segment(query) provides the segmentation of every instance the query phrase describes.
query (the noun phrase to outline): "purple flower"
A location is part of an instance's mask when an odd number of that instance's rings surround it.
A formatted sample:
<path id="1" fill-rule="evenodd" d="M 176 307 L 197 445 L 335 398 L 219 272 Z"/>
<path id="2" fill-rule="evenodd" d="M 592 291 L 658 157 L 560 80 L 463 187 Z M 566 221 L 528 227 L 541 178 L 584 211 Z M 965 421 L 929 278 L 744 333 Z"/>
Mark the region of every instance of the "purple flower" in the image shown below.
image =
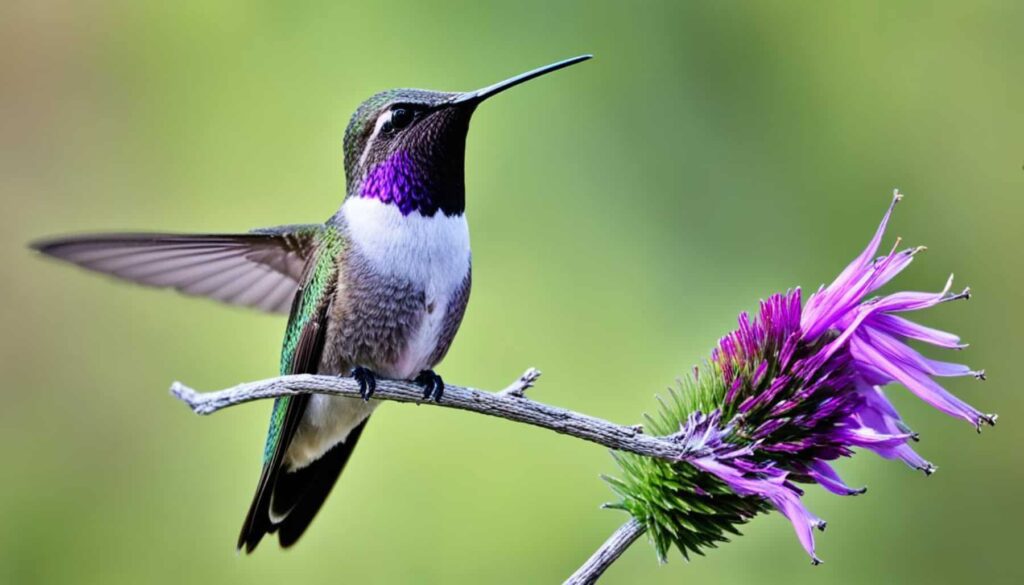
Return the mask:
<path id="1" fill-rule="evenodd" d="M 618 457 L 627 477 L 611 483 L 624 500 L 614 507 L 624 508 L 647 525 L 663 558 L 667 542 L 674 542 L 685 554 L 725 540 L 724 534 L 770 505 L 790 519 L 801 543 L 816 564 L 812 528 L 824 529 L 825 523 L 806 509 L 798 483 L 815 483 L 838 495 L 853 495 L 865 492 L 846 485 L 829 463 L 861 447 L 930 474 L 936 469 L 909 446 L 917 438 L 890 402 L 883 387 L 895 381 L 941 412 L 966 420 L 980 430 L 982 423 L 993 425 L 997 417 L 982 413 L 945 390 L 934 378 L 985 375 L 966 366 L 928 359 L 908 345 L 909 339 L 952 350 L 965 347 L 955 335 L 916 324 L 900 315 L 969 296 L 969 290 L 951 295 L 952 277 L 938 293 L 899 292 L 879 297 L 868 297 L 906 268 L 923 248 L 898 249 L 899 241 L 886 255 L 876 256 L 893 209 L 902 196 L 895 191 L 893 201 L 866 249 L 829 286 L 821 288 L 802 305 L 800 289 L 763 300 L 756 319 L 741 313 L 738 328 L 721 339 L 712 353 L 705 377 L 698 373 L 664 405 L 654 429 L 686 445 L 691 454 L 669 468 L 663 463 L 626 456 Z M 722 499 L 723 486 L 742 501 Z M 706 486 L 708 474 L 720 483 L 716 497 L 714 485 Z"/>

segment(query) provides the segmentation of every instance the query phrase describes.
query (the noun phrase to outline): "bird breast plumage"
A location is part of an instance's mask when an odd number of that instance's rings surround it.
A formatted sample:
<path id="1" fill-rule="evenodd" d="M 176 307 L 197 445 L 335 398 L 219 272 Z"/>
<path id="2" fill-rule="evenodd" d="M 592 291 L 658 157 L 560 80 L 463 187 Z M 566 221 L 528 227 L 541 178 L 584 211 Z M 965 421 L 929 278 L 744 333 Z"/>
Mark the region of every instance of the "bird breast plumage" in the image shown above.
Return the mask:
<path id="1" fill-rule="evenodd" d="M 470 252 L 468 228 L 464 215 L 448 216 L 438 212 L 432 216 L 423 216 L 417 210 L 404 215 L 396 206 L 367 198 L 349 198 L 341 209 L 353 262 L 348 263 L 350 272 L 342 277 L 345 286 L 360 288 L 359 278 L 376 282 L 376 299 L 361 299 L 359 303 L 371 303 L 373 307 L 349 307 L 354 313 L 371 313 L 393 326 L 393 330 L 381 333 L 379 344 L 393 346 L 390 353 L 381 346 L 379 359 L 370 359 L 375 363 L 361 364 L 386 377 L 405 379 L 413 378 L 421 370 L 430 368 L 452 307 L 452 302 L 464 302 L 470 267 Z M 348 297 L 348 291 L 339 290 L 339 297 Z"/>

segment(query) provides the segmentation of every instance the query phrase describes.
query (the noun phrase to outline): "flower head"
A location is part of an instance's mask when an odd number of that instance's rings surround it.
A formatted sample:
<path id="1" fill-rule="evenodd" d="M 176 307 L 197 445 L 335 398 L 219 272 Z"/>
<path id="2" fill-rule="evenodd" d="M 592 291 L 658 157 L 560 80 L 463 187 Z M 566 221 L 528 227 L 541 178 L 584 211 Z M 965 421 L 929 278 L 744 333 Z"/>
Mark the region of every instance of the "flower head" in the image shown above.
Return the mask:
<path id="1" fill-rule="evenodd" d="M 996 416 L 982 413 L 945 390 L 934 378 L 969 375 L 984 380 L 984 373 L 962 365 L 932 360 L 908 346 L 909 339 L 952 350 L 965 347 L 955 335 L 919 325 L 900 315 L 969 296 L 969 291 L 951 294 L 952 276 L 939 293 L 903 292 L 867 298 L 906 268 L 923 247 L 898 250 L 899 242 L 886 254 L 876 258 L 892 210 L 901 197 L 898 191 L 868 247 L 829 286 L 821 288 L 803 303 L 799 289 L 762 300 L 757 317 L 740 314 L 737 329 L 720 339 L 702 373 L 698 370 L 669 393 L 656 418 L 648 417 L 652 430 L 680 442 L 688 454 L 676 463 L 620 453 L 616 456 L 625 477 L 608 479 L 622 500 L 609 506 L 624 509 L 646 524 L 662 560 L 672 543 L 686 556 L 727 540 L 725 533 L 737 534 L 736 525 L 774 507 L 792 522 L 799 540 L 815 563 L 813 528 L 824 529 L 825 523 L 805 508 L 799 484 L 817 484 L 838 495 L 856 495 L 866 491 L 846 485 L 829 463 L 862 447 L 890 459 L 898 459 L 929 474 L 936 469 L 909 446 L 917 437 L 903 421 L 882 388 L 895 381 L 943 413 L 963 419 L 978 427 L 995 424 Z"/>

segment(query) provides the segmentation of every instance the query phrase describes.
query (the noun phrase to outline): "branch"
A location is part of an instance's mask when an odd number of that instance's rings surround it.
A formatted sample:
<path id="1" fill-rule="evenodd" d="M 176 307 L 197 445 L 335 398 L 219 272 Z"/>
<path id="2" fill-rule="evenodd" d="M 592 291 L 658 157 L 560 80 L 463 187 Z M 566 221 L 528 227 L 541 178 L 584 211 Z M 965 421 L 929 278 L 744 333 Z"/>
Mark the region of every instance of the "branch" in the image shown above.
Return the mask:
<path id="1" fill-rule="evenodd" d="M 418 404 L 431 404 L 493 416 L 548 429 L 617 450 L 652 457 L 674 460 L 690 455 L 688 449 L 669 438 L 644 435 L 640 426 L 626 426 L 534 401 L 525 397 L 525 391 L 530 388 L 540 375 L 538 370 L 531 368 L 506 389 L 496 393 L 446 383 L 442 401 L 436 403 L 423 400 L 423 388 L 411 382 L 379 379 L 373 399 Z M 171 387 L 171 394 L 184 402 L 197 414 L 207 415 L 228 407 L 257 400 L 302 394 L 324 394 L 360 398 L 358 382 L 349 377 L 310 375 L 291 375 L 240 384 L 217 392 L 200 393 L 177 381 Z"/>
<path id="2" fill-rule="evenodd" d="M 645 435 L 640 425 L 625 426 L 572 411 L 548 405 L 526 398 L 525 393 L 538 379 L 541 371 L 531 368 L 501 392 L 494 393 L 456 385 L 446 385 L 441 402 L 424 401 L 422 388 L 412 382 L 381 379 L 377 381 L 374 399 L 417 404 L 429 404 L 469 411 L 536 426 L 598 444 L 614 450 L 676 461 L 691 455 L 690 448 L 668 437 L 656 437 Z M 302 394 L 325 394 L 361 399 L 359 385 L 352 377 L 312 375 L 291 375 L 240 384 L 220 391 L 201 393 L 177 381 L 171 387 L 172 395 L 184 402 L 197 414 L 207 415 L 228 407 L 257 400 Z M 616 531 L 589 560 L 565 582 L 574 585 L 593 583 L 645 530 L 644 525 L 632 519 Z"/>
<path id="3" fill-rule="evenodd" d="M 601 576 L 646 530 L 643 524 L 631 517 L 627 522 L 618 528 L 594 554 L 574 573 L 562 585 L 589 585 L 595 583 Z"/>

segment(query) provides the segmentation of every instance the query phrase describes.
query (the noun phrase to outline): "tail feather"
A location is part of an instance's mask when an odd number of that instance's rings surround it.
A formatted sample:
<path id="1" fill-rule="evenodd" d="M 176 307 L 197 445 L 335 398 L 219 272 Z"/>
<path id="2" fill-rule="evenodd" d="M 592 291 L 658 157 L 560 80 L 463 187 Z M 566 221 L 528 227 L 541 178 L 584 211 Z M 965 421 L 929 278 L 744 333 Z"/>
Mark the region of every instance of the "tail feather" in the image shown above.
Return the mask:
<path id="1" fill-rule="evenodd" d="M 350 432 L 345 441 L 337 444 L 322 457 L 308 466 L 295 472 L 287 472 L 280 474 L 271 499 L 271 516 L 278 519 L 270 529 L 277 532 L 280 545 L 285 548 L 293 546 L 304 533 L 322 506 L 344 468 L 358 441 L 367 421 L 365 420 Z"/>
<path id="2" fill-rule="evenodd" d="M 260 489 L 253 501 L 239 537 L 238 548 L 251 553 L 267 533 L 277 533 L 280 545 L 286 548 L 292 546 L 304 533 L 322 506 L 349 459 L 365 427 L 368 418 L 354 428 L 343 442 L 338 443 L 317 460 L 296 471 L 285 470 L 280 462 L 265 467 Z"/>
<path id="3" fill-rule="evenodd" d="M 270 459 L 264 465 L 258 482 L 256 491 L 242 526 L 237 545 L 238 550 L 244 547 L 247 553 L 251 553 L 267 533 L 274 531 L 269 512 L 273 491 L 282 473 L 283 459 L 290 439 L 299 423 L 309 399 L 309 395 L 298 395 L 278 400 L 288 400 L 281 432 L 282 436 Z"/>

